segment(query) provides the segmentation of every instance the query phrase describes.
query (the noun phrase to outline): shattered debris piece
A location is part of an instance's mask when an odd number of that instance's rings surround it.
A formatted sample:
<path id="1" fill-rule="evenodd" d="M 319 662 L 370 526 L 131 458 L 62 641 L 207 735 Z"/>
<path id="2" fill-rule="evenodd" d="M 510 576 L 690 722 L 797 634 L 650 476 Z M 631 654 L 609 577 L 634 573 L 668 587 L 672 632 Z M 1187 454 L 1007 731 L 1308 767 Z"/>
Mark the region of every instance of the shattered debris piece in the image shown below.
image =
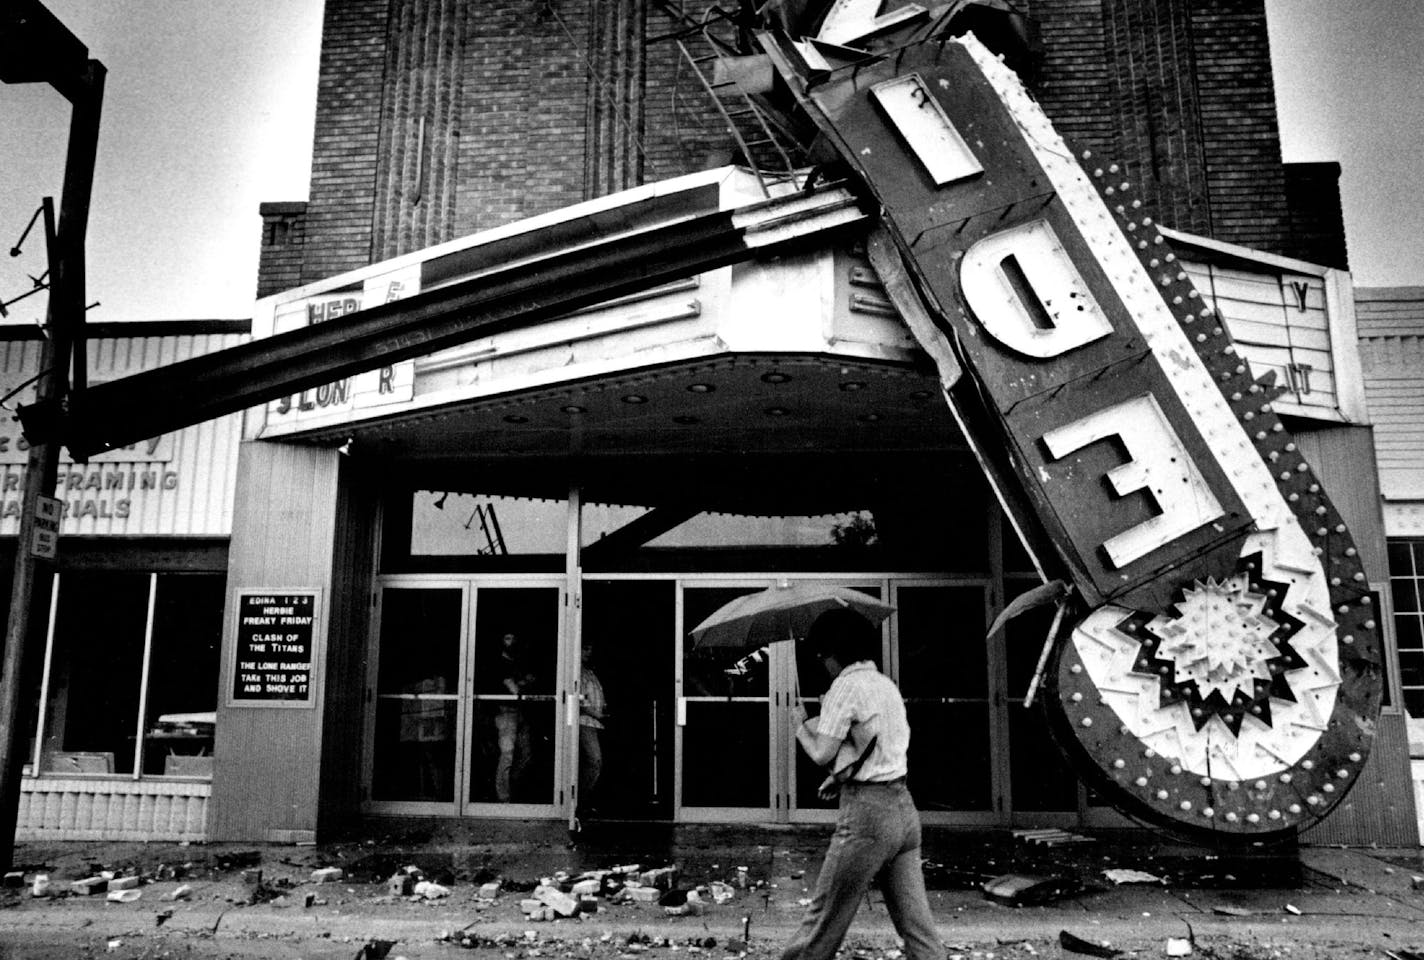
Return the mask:
<path id="1" fill-rule="evenodd" d="M 1226 916 L 1245 917 L 1253 915 L 1253 911 L 1245 908 L 1226 905 L 1216 905 L 1212 907 L 1213 913 Z"/>
<path id="2" fill-rule="evenodd" d="M 730 885 L 726 883 L 718 881 L 712 881 L 709 885 L 709 891 L 714 902 L 720 904 L 728 902 L 733 899 L 735 892 L 734 888 Z"/>
<path id="3" fill-rule="evenodd" d="M 1165 952 L 1167 957 L 1185 957 L 1192 955 L 1192 947 L 1189 940 L 1185 938 L 1168 938 L 1165 945 Z"/>
<path id="4" fill-rule="evenodd" d="M 1115 868 L 1102 871 L 1103 875 L 1112 882 L 1119 885 L 1127 883 L 1165 883 L 1164 879 L 1148 872 L 1127 868 Z"/>
<path id="5" fill-rule="evenodd" d="M 547 885 L 537 888 L 533 897 L 546 907 L 551 908 L 559 917 L 572 917 L 578 913 L 578 902 L 571 896 L 563 892 L 556 887 Z"/>
<path id="6" fill-rule="evenodd" d="M 185 900 L 192 894 L 192 888 L 190 884 L 181 884 L 168 895 L 167 899 L 176 900 Z"/>
<path id="7" fill-rule="evenodd" d="M 246 886 L 253 887 L 261 886 L 263 877 L 263 871 L 259 868 L 251 868 L 242 871 L 242 881 Z"/>
<path id="8" fill-rule="evenodd" d="M 1286 912 L 1299 917 L 1302 913 L 1301 910 L 1292 904 L 1288 903 L 1284 905 L 1284 909 Z"/>
<path id="9" fill-rule="evenodd" d="M 577 881 L 571 885 L 570 894 L 576 897 L 588 895 L 595 895 L 600 891 L 601 885 L 601 880 L 597 878 L 592 878 Z"/>
<path id="10" fill-rule="evenodd" d="M 109 880 L 101 876 L 92 876 L 81 880 L 71 881 L 70 888 L 73 893 L 84 895 L 91 895 L 106 892 Z"/>
<path id="11" fill-rule="evenodd" d="M 168 908 L 155 915 L 155 926 L 161 926 L 169 919 L 173 916 L 175 911 L 171 908 Z"/>
<path id="12" fill-rule="evenodd" d="M 24 875 L 22 871 L 9 871 L 4 874 L 3 881 L 3 887 L 10 889 L 18 889 L 24 886 Z"/>
<path id="13" fill-rule="evenodd" d="M 371 939 L 365 943 L 354 960 L 385 960 L 396 941 L 377 939 Z"/>
<path id="14" fill-rule="evenodd" d="M 628 898 L 636 902 L 653 902 L 658 900 L 660 896 L 660 892 L 656 887 L 637 885 L 630 885 L 624 887 L 624 892 Z"/>
<path id="15" fill-rule="evenodd" d="M 664 890 L 670 890 L 675 886 L 677 877 L 677 866 L 668 866 L 645 871 L 640 874 L 639 879 L 643 885 L 655 887 Z"/>
<path id="16" fill-rule="evenodd" d="M 413 891 L 414 895 L 429 900 L 441 899 L 449 896 L 451 892 L 449 888 L 430 881 L 422 880 L 414 885 Z"/>
<path id="17" fill-rule="evenodd" d="M 389 895 L 399 897 L 410 896 L 415 885 L 414 878 L 403 870 L 392 875 L 387 882 L 387 891 Z"/>
<path id="18" fill-rule="evenodd" d="M 1060 945 L 1067 951 L 1102 958 L 1112 958 L 1121 955 L 1123 951 L 1107 945 L 1083 939 L 1065 930 L 1061 930 L 1059 936 Z"/>
<path id="19" fill-rule="evenodd" d="M 1077 894 L 1081 891 L 1081 884 L 1075 878 L 1059 875 L 1006 874 L 986 882 L 982 888 L 985 895 L 990 900 L 1012 906 L 1033 905 L 1047 903 Z"/>
<path id="20" fill-rule="evenodd" d="M 31 897 L 36 898 L 47 897 L 51 895 L 50 882 L 50 877 L 46 874 L 39 874 L 34 877 L 31 886 Z"/>
<path id="21" fill-rule="evenodd" d="M 338 882 L 344 878 L 344 872 L 341 868 L 335 867 L 326 867 L 313 870 L 310 878 L 312 882 L 319 883 L 323 883 Z"/>
<path id="22" fill-rule="evenodd" d="M 1094 838 L 1056 828 L 1013 830 L 1014 839 L 1035 845 L 1046 846 L 1054 846 L 1066 844 L 1087 843 L 1095 842 Z"/>
<path id="23" fill-rule="evenodd" d="M 477 892 L 480 899 L 492 900 L 498 897 L 501 889 L 501 885 L 498 881 L 483 883 Z"/>
<path id="24" fill-rule="evenodd" d="M 137 901 L 142 895 L 142 891 L 130 888 L 131 889 L 112 890 L 107 893 L 107 900 L 111 902 L 126 903 Z"/>

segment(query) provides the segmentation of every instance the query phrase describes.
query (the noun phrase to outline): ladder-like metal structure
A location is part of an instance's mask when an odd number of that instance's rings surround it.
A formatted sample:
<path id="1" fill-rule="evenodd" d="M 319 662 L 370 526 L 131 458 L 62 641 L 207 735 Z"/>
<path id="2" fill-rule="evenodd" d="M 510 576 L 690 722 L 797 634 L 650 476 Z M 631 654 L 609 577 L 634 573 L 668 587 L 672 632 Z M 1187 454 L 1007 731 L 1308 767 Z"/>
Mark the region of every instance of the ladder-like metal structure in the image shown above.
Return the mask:
<path id="1" fill-rule="evenodd" d="M 759 102 L 756 94 L 747 90 L 738 78 L 760 58 L 741 54 L 735 41 L 722 35 L 726 30 L 736 31 L 735 18 L 721 7 L 712 6 L 698 19 L 666 2 L 660 4 L 664 12 L 687 25 L 667 38 L 675 42 L 681 56 L 732 136 L 742 160 L 755 176 L 764 196 L 771 198 L 773 186 L 786 183 L 799 187 L 802 174 L 797 160 L 801 152 L 796 138 L 779 119 L 776 113 Z"/>

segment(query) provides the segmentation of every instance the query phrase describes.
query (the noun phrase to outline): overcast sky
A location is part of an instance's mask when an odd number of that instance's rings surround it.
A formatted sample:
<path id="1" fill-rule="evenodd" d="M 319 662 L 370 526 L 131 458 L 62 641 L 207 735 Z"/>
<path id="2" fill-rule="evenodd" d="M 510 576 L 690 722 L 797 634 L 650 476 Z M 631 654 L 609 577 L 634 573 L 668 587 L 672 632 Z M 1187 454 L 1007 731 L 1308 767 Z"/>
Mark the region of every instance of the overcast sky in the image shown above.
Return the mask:
<path id="1" fill-rule="evenodd" d="M 89 300 L 101 302 L 88 316 L 93 321 L 250 316 L 259 238 L 258 203 L 307 198 L 321 7 L 321 0 L 226 0 L 218 4 L 186 0 L 48 0 L 47 5 L 109 69 L 89 236 Z M 1424 72 L 1418 52 L 1424 39 L 1424 4 L 1410 0 L 1268 0 L 1284 156 L 1289 161 L 1337 160 L 1344 166 L 1342 186 L 1351 260 L 1357 286 L 1424 285 L 1424 162 Z M 68 117 L 68 104 L 45 85 L 0 85 L 0 252 L 9 250 L 43 194 L 59 195 Z M 0 254 L 0 299 L 7 300 L 29 288 L 28 275 L 44 271 L 43 243 L 35 233 L 18 259 Z M 12 307 L 10 320 L 29 323 L 44 315 L 39 295 Z"/>

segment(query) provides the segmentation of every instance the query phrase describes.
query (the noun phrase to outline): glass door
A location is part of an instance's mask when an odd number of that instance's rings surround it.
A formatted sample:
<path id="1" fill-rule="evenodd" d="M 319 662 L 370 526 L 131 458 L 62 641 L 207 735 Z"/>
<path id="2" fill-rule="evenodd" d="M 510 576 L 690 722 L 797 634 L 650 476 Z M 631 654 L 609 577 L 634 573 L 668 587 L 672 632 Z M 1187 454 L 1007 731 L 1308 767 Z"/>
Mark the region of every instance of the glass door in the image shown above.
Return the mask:
<path id="1" fill-rule="evenodd" d="M 997 669 L 985 639 L 987 624 L 987 591 L 985 583 L 901 583 L 894 586 L 892 603 L 897 607 L 892 638 L 892 672 L 905 699 L 911 731 L 908 785 L 926 822 L 969 823 L 997 822 L 995 757 L 999 756 L 1002 736 L 994 704 L 1003 700 L 990 694 L 1000 686 L 994 680 Z"/>
<path id="2" fill-rule="evenodd" d="M 1076 776 L 1052 738 L 1038 701 L 1026 708 L 1024 702 L 1035 673 L 1044 642 L 1053 620 L 1054 608 L 1046 605 L 1007 622 L 1003 640 L 1007 660 L 1008 795 L 1008 805 L 1013 823 L 1021 826 L 1072 826 L 1078 824 L 1079 784 Z M 1006 602 L 1038 584 L 1036 579 L 1006 579 Z"/>
<path id="3" fill-rule="evenodd" d="M 467 763 L 466 812 L 481 816 L 552 816 L 563 802 L 562 762 L 571 735 L 562 695 L 568 686 L 561 681 L 562 583 L 480 583 L 476 585 L 469 657 L 471 661 L 468 733 L 465 738 Z"/>
<path id="4" fill-rule="evenodd" d="M 368 717 L 367 760 L 369 799 L 387 812 L 455 814 L 461 760 L 458 749 L 461 717 L 460 679 L 464 673 L 465 625 L 467 621 L 467 591 L 462 583 L 383 584 L 379 596 L 375 651 L 374 709 Z"/>
<path id="5" fill-rule="evenodd" d="M 833 822 L 838 800 L 822 800 L 817 793 L 828 772 L 814 763 L 798 745 L 790 720 L 790 708 L 800 701 L 805 707 L 809 716 L 819 715 L 820 701 L 832 682 L 820 660 L 805 642 L 778 644 L 781 655 L 777 661 L 781 683 L 781 697 L 773 696 L 784 706 L 779 712 L 787 760 L 785 766 L 788 778 L 786 797 L 789 820 L 793 822 Z M 878 599 L 884 596 L 882 584 L 839 583 Z M 886 630 L 883 626 L 879 631 L 882 637 L 881 653 L 875 658 L 876 667 L 884 672 L 887 661 Z"/>
<path id="6" fill-rule="evenodd" d="M 676 817 L 688 821 L 766 821 L 774 819 L 773 770 L 781 752 L 773 743 L 772 650 L 748 650 L 741 647 L 698 645 L 687 632 L 724 604 L 737 597 L 767 588 L 771 581 L 760 580 L 733 584 L 682 584 L 680 608 L 676 745 Z"/>

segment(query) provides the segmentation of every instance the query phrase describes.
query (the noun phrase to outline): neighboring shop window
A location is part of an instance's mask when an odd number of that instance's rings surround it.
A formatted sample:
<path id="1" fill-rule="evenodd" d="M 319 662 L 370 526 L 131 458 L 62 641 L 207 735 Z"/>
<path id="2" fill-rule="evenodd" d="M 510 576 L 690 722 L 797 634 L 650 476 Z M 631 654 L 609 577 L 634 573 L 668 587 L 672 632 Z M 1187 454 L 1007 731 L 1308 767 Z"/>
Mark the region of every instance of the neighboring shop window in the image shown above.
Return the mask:
<path id="1" fill-rule="evenodd" d="M 41 690 L 39 764 L 42 773 L 211 776 L 225 577 L 215 574 L 160 574 L 87 572 L 62 574 L 58 580 L 58 598 L 46 659 L 50 669 Z"/>
<path id="2" fill-rule="evenodd" d="M 1409 718 L 1411 756 L 1424 756 L 1424 538 L 1411 539 L 1392 539 L 1388 541 L 1388 559 L 1403 702 Z"/>

